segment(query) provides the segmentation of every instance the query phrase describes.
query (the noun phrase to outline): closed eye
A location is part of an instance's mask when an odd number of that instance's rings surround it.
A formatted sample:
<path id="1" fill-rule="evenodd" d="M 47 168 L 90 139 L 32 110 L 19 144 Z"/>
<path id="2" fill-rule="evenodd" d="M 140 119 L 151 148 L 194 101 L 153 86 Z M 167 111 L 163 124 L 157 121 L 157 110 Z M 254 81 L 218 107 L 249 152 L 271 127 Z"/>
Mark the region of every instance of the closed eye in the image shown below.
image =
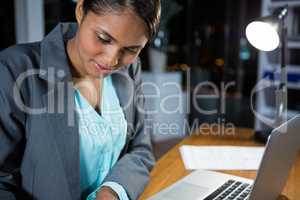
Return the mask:
<path id="1" fill-rule="evenodd" d="M 134 54 L 138 53 L 138 50 L 130 48 L 125 48 L 126 51 L 132 54 Z"/>
<path id="2" fill-rule="evenodd" d="M 111 39 L 107 39 L 97 34 L 97 39 L 104 44 L 110 44 L 112 42 Z"/>

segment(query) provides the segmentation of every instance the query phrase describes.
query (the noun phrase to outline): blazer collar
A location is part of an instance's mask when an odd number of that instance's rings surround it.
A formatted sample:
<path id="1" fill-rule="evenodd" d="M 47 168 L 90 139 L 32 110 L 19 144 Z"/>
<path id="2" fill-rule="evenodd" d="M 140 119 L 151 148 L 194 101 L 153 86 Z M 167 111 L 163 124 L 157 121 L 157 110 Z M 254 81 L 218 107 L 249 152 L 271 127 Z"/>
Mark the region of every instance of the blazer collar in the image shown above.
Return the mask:
<path id="1" fill-rule="evenodd" d="M 122 108 L 128 125 L 127 128 L 127 132 L 128 138 L 126 139 L 130 139 L 133 135 L 134 132 L 133 127 L 134 120 L 133 117 L 134 113 L 133 106 L 135 98 L 135 88 L 134 81 L 129 75 L 128 71 L 128 67 L 126 67 L 122 69 L 116 72 L 115 72 L 111 75 L 114 86 L 116 90 L 117 95 L 119 99 L 120 105 Z"/>
<path id="2" fill-rule="evenodd" d="M 39 75 L 39 77 L 45 80 L 52 82 L 60 81 L 66 78 L 71 76 L 70 68 L 65 46 L 65 42 L 69 39 L 76 35 L 77 25 L 76 23 L 60 23 L 41 41 L 41 57 L 40 66 L 41 72 Z M 49 70 L 54 69 L 56 76 L 49 76 Z"/>

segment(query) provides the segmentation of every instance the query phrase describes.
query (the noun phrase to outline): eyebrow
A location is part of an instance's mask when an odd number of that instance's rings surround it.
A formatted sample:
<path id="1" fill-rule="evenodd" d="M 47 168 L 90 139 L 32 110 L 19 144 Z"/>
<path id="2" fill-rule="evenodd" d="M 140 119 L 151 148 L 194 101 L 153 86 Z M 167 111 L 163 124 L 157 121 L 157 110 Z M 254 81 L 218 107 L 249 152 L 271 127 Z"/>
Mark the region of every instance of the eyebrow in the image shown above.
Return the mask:
<path id="1" fill-rule="evenodd" d="M 117 43 L 118 42 L 117 39 L 116 39 L 112 36 L 106 31 L 100 28 L 99 29 L 102 33 L 103 34 L 104 34 L 112 40 Z M 135 45 L 126 47 L 124 48 L 137 49 L 141 49 L 144 47 L 141 45 Z"/>

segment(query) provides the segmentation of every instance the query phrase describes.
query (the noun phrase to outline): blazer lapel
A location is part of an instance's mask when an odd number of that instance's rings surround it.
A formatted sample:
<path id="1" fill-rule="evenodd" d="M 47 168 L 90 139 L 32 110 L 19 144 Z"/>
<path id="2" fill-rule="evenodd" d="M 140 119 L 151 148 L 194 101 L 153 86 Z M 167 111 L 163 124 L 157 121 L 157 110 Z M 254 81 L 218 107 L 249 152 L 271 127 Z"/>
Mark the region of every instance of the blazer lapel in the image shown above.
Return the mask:
<path id="1" fill-rule="evenodd" d="M 72 84 L 65 81 L 55 83 L 53 89 L 43 96 L 44 105 L 48 107 L 47 119 L 48 118 L 58 149 L 60 153 L 64 168 L 67 181 L 68 181 L 71 195 L 73 199 L 80 199 L 80 172 L 79 165 L 80 167 L 79 152 L 79 135 L 78 128 L 76 120 L 75 106 L 74 99 L 74 90 Z"/>
<path id="2" fill-rule="evenodd" d="M 127 121 L 127 142 L 133 137 L 134 129 L 133 131 L 134 125 L 134 108 L 133 104 L 134 100 L 134 84 L 133 80 L 128 74 L 125 70 L 127 68 L 120 70 L 112 74 L 112 78 L 115 89 L 119 99 L 120 104 L 124 113 L 125 117 Z"/>

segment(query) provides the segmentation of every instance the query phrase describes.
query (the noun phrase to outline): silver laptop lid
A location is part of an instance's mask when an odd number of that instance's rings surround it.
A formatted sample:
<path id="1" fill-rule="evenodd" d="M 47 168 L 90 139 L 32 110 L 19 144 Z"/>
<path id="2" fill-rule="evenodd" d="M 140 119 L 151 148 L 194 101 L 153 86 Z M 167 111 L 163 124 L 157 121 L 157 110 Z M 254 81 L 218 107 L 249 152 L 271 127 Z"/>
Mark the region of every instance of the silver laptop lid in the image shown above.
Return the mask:
<path id="1" fill-rule="evenodd" d="M 266 147 L 260 166 L 257 176 L 255 180 L 251 194 L 250 199 L 256 200 L 261 199 L 268 200 L 272 200 L 276 199 L 281 192 L 285 184 L 290 170 L 298 153 L 300 145 L 300 115 L 296 116 L 279 127 L 273 130 L 268 140 Z"/>

